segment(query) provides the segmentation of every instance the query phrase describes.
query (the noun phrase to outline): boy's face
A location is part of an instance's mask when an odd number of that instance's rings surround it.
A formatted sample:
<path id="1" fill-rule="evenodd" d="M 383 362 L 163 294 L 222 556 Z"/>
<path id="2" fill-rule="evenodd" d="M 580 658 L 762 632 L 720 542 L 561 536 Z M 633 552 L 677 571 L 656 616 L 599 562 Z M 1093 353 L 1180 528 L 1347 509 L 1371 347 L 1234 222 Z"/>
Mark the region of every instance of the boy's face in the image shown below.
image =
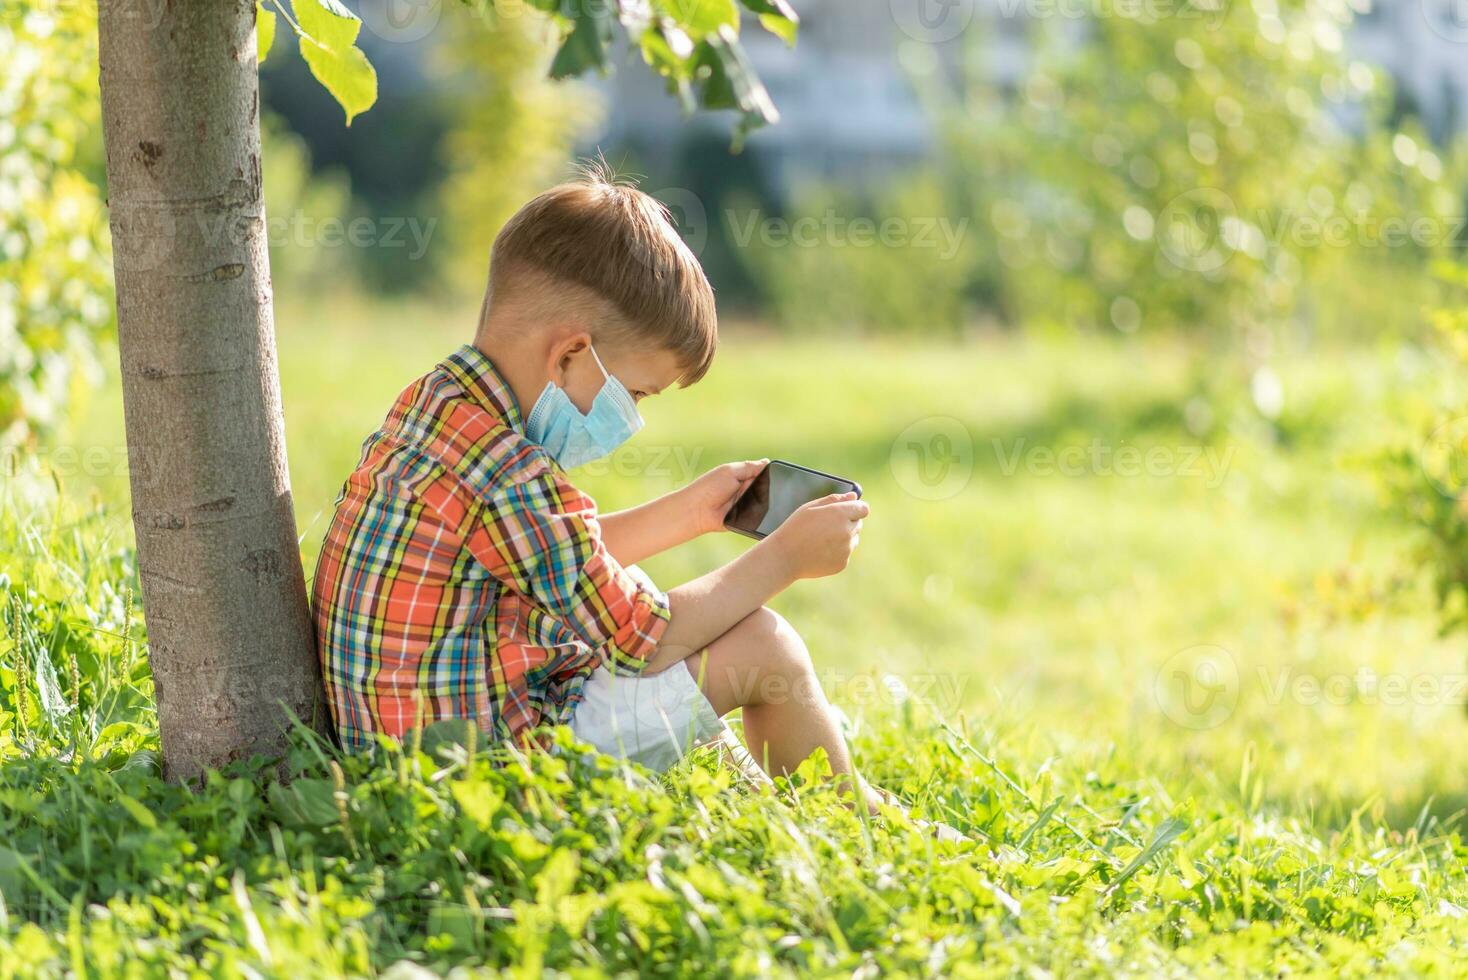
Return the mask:
<path id="1" fill-rule="evenodd" d="M 655 395 L 676 383 L 684 368 L 671 350 L 640 348 L 626 344 L 605 343 L 596 346 L 595 351 L 607 373 L 621 382 L 636 401 Z M 583 414 L 589 412 L 596 397 L 605 382 L 605 378 L 593 354 L 589 335 L 582 334 L 568 344 L 556 363 L 557 376 L 550 379 L 564 389 L 573 403 Z"/>

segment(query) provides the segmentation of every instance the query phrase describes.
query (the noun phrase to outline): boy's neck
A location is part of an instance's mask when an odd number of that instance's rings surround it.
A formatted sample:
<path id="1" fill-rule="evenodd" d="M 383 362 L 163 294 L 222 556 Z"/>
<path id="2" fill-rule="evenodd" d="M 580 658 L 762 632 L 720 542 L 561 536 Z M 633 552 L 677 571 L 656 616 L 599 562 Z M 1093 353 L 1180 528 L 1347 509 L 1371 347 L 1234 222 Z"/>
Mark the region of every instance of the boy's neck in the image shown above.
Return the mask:
<path id="1" fill-rule="evenodd" d="M 473 341 L 473 346 L 488 358 L 512 395 L 523 423 L 546 385 L 542 369 L 520 351 L 512 349 L 517 345 L 498 342 L 482 329 Z"/>

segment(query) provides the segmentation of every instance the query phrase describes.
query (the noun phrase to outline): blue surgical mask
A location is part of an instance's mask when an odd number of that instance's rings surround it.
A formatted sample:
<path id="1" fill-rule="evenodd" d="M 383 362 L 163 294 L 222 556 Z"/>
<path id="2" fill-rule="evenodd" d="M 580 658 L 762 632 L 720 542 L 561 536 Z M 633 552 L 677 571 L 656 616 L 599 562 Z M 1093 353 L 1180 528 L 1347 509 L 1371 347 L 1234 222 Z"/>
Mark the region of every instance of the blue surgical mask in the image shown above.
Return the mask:
<path id="1" fill-rule="evenodd" d="M 608 455 L 641 429 L 644 424 L 634 400 L 623 384 L 608 373 L 593 348 L 589 348 L 605 380 L 588 413 L 583 415 L 561 387 L 549 382 L 538 398 L 526 421 L 526 437 L 541 445 L 564 469 L 572 469 Z"/>

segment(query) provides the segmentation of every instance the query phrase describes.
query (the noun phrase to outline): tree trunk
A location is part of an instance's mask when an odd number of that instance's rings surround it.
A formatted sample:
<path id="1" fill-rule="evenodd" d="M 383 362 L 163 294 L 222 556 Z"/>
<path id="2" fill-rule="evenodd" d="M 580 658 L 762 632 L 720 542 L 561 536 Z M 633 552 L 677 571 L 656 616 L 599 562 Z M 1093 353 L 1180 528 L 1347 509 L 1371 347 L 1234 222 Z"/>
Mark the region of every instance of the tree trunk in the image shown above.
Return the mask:
<path id="1" fill-rule="evenodd" d="M 274 336 L 261 172 L 254 0 L 175 0 L 163 5 L 101 0 L 99 25 L 102 107 L 133 512 L 151 665 L 156 685 L 165 774 L 180 780 L 253 754 L 279 755 L 289 726 L 288 709 L 309 724 L 326 724 L 289 484 Z"/>

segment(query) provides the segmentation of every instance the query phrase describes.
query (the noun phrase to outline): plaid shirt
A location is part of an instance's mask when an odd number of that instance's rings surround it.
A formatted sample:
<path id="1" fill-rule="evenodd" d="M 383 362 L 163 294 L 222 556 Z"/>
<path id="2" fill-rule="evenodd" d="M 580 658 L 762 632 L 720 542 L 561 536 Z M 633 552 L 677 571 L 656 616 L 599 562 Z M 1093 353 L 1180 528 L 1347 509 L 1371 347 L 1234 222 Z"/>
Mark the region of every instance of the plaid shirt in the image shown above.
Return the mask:
<path id="1" fill-rule="evenodd" d="M 466 345 L 401 393 L 381 428 L 365 441 L 359 464 L 344 485 L 315 571 L 314 612 L 327 697 L 345 747 L 356 750 L 371 744 L 374 731 L 400 737 L 415 725 L 453 718 L 472 719 L 493 738 L 521 737 L 539 724 L 569 722 L 586 678 L 602 662 L 638 673 L 656 647 L 669 617 L 667 597 L 614 560 L 602 542 L 595 503 L 568 482 L 563 471 L 540 446 L 527 440 L 515 398 L 484 353 Z"/>

